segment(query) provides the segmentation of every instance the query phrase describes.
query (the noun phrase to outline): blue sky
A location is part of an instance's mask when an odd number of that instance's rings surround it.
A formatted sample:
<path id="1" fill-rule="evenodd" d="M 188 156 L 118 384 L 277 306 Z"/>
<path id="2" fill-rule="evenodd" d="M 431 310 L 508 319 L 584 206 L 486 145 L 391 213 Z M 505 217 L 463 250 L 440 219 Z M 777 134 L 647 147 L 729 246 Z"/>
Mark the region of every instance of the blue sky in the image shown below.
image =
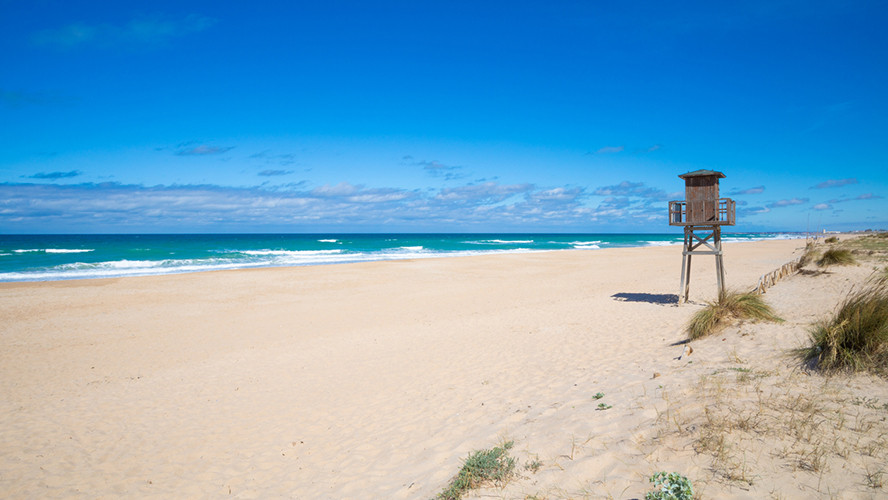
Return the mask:
<path id="1" fill-rule="evenodd" d="M 721 193 L 738 201 L 738 231 L 888 228 L 888 5 L 883 2 L 445 2 L 67 2 L 0 0 L 0 233 L 442 231 L 667 232 L 666 201 L 684 198 L 680 173 L 701 169 L 722 170 Z"/>

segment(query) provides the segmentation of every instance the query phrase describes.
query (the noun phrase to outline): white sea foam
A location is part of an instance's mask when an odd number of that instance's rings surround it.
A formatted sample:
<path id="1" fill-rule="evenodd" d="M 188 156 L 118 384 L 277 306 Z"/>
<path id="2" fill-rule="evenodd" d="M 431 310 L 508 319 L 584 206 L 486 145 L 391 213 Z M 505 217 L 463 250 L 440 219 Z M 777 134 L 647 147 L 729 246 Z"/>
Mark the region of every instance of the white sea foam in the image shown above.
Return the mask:
<path id="1" fill-rule="evenodd" d="M 21 249 L 13 250 L 13 252 L 18 253 L 45 252 L 43 253 L 56 253 L 60 254 L 67 253 L 78 253 L 91 252 L 95 249 L 54 249 L 50 248 L 48 249 Z"/>
<path id="2" fill-rule="evenodd" d="M 567 244 L 574 245 L 593 245 L 601 243 L 601 240 L 597 240 L 593 241 L 576 241 L 570 242 Z M 556 242 L 551 242 L 554 243 L 558 243 Z"/>
<path id="3" fill-rule="evenodd" d="M 0 273 L 0 281 L 27 281 L 106 278 L 117 277 L 143 276 L 245 268 L 295 266 L 349 263 L 389 260 L 460 257 L 489 254 L 516 253 L 532 253 L 540 250 L 519 249 L 486 251 L 463 251 L 441 252 L 423 251 L 422 247 L 404 247 L 408 249 L 396 248 L 377 252 L 355 253 L 343 253 L 339 250 L 329 251 L 251 251 L 251 259 L 238 258 L 170 259 L 159 261 L 135 260 L 125 260 L 94 263 L 75 263 L 63 264 L 39 271 Z"/>
<path id="4" fill-rule="evenodd" d="M 804 235 L 782 234 L 775 234 L 771 235 L 765 235 L 745 237 L 733 237 L 729 235 L 721 237 L 723 242 L 751 242 L 767 240 L 776 240 L 797 239 L 804 238 Z"/>
<path id="5" fill-rule="evenodd" d="M 574 245 L 573 249 L 589 250 L 600 249 L 600 246 L 593 244 L 582 244 L 580 245 Z"/>
<path id="6" fill-rule="evenodd" d="M 645 243 L 650 246 L 668 246 L 680 244 L 683 242 L 673 241 L 646 241 Z"/>
<path id="7" fill-rule="evenodd" d="M 0 256 L 9 256 L 13 254 L 10 253 L 0 253 Z"/>
<path id="8" fill-rule="evenodd" d="M 423 250 L 423 246 L 401 246 L 403 247 L 398 247 L 398 250 L 415 251 L 421 251 Z"/>
<path id="9" fill-rule="evenodd" d="M 56 270 L 76 271 L 102 269 L 118 269 L 122 270 L 133 269 L 143 269 L 161 267 L 168 261 L 130 260 L 121 260 L 117 261 L 110 261 L 94 263 L 90 263 L 78 262 L 62 264 L 55 266 L 48 271 Z"/>
<path id="10" fill-rule="evenodd" d="M 338 240 L 336 239 L 319 239 L 318 242 L 333 243 L 338 242 Z"/>
<path id="11" fill-rule="evenodd" d="M 462 242 L 469 244 L 522 244 L 533 243 L 535 240 L 504 240 L 494 239 L 492 240 L 486 240 L 468 241 Z"/>
<path id="12" fill-rule="evenodd" d="M 252 250 L 242 251 L 238 252 L 248 255 L 260 256 L 267 255 L 290 256 L 299 256 L 301 255 L 306 256 L 324 254 L 332 254 L 341 253 L 342 250 L 337 249 L 335 250 L 327 250 L 305 251 L 272 250 Z"/>

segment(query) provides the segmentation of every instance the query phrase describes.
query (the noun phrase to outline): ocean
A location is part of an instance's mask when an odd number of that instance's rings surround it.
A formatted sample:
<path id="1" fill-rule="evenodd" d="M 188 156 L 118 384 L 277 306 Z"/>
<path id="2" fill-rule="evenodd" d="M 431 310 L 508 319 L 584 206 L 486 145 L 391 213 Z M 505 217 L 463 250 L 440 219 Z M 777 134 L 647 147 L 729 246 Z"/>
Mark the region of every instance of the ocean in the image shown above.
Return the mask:
<path id="1" fill-rule="evenodd" d="M 681 245 L 683 234 L 473 234 L 170 234 L 116 235 L 0 235 L 0 282 L 23 281 L 44 281 L 154 275 L 243 268 L 321 265 L 386 260 L 453 257 L 490 254 L 568 250 L 595 250 L 607 248 Z M 801 236 L 793 233 L 723 233 L 724 242 L 794 238 Z"/>

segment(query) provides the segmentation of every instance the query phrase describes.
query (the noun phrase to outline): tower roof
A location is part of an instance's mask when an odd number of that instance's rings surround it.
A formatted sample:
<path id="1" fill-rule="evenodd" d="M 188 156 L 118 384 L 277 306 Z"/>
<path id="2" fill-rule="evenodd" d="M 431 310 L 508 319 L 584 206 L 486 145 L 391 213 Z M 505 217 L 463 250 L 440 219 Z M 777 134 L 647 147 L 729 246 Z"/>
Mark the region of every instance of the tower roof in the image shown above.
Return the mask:
<path id="1" fill-rule="evenodd" d="M 679 175 L 680 178 L 685 179 L 692 177 L 712 176 L 716 176 L 719 178 L 726 178 L 725 174 L 716 171 L 708 170 L 699 170 Z"/>

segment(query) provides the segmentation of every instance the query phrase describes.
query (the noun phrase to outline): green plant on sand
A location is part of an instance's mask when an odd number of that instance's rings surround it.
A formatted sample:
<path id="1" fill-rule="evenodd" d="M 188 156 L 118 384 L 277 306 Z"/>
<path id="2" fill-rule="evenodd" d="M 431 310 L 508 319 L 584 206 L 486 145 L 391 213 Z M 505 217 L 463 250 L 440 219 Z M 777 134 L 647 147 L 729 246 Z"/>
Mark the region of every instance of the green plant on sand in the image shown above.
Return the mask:
<path id="1" fill-rule="evenodd" d="M 512 448 L 514 441 L 508 441 L 493 449 L 476 451 L 472 453 L 464 460 L 462 468 L 444 491 L 437 495 L 436 500 L 458 500 L 468 491 L 488 484 L 503 485 L 515 476 L 516 460 L 508 456 L 508 450 Z"/>
<path id="2" fill-rule="evenodd" d="M 645 497 L 646 500 L 692 500 L 693 496 L 693 490 L 692 485 L 689 479 L 675 472 L 668 473 L 660 471 L 649 479 L 655 484 L 656 491 L 647 493 Z"/>
<path id="3" fill-rule="evenodd" d="M 849 250 L 836 248 L 830 248 L 823 253 L 819 260 L 817 260 L 817 265 L 821 267 L 825 267 L 833 265 L 847 265 L 852 264 L 856 261 Z"/>
<path id="4" fill-rule="evenodd" d="M 806 360 L 815 362 L 819 369 L 829 372 L 844 370 L 856 371 L 867 370 L 884 375 L 888 374 L 888 281 L 880 279 L 866 287 L 849 294 L 839 307 L 834 316 L 814 324 L 810 331 L 812 346 L 798 351 Z"/>
<path id="5" fill-rule="evenodd" d="M 773 321 L 783 321 L 775 315 L 771 307 L 763 300 L 761 296 L 754 293 L 742 293 L 730 290 L 723 290 L 716 301 L 707 301 L 705 307 L 693 315 L 686 326 L 686 331 L 690 340 L 695 340 L 709 335 L 718 331 L 729 323 L 733 319 L 749 319 Z"/>
<path id="6" fill-rule="evenodd" d="M 837 237 L 829 237 L 824 240 L 824 243 L 830 244 L 839 242 L 839 238 Z"/>
<path id="7" fill-rule="evenodd" d="M 812 247 L 814 246 L 808 245 L 799 260 L 799 267 L 803 267 L 815 260 L 819 256 L 818 252 Z"/>

